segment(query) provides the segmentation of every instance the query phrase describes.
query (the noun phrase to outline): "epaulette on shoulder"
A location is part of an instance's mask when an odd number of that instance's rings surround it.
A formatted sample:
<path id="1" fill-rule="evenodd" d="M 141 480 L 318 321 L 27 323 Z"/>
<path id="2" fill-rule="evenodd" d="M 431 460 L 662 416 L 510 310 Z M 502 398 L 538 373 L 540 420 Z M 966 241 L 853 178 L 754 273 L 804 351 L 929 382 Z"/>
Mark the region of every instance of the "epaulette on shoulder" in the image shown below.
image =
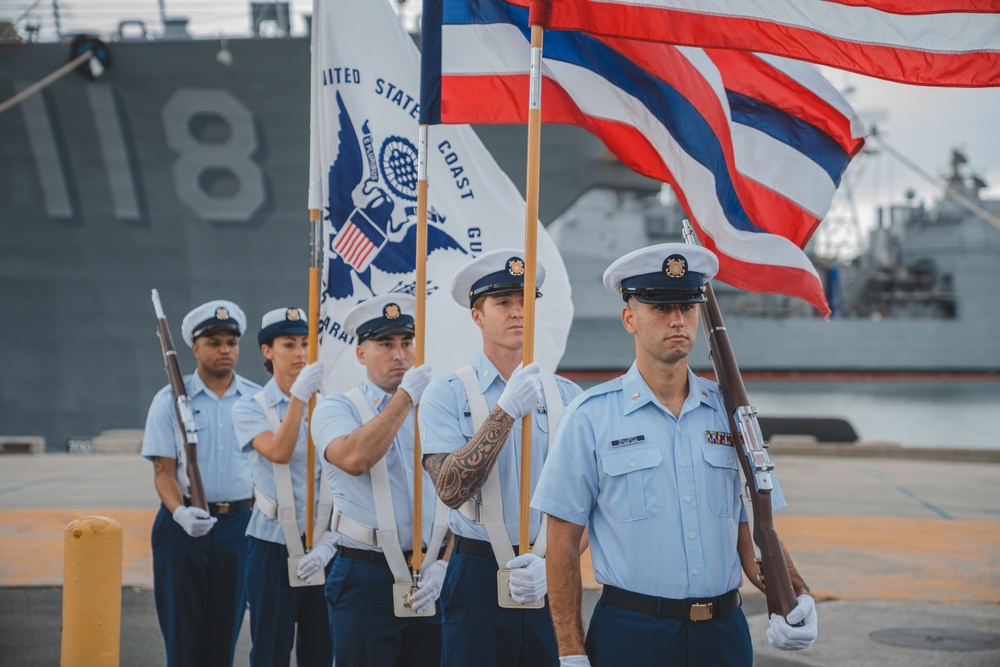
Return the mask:
<path id="1" fill-rule="evenodd" d="M 609 394 L 622 389 L 622 377 L 618 377 L 594 386 L 585 391 L 574 401 L 577 405 L 581 405 L 592 399 Z"/>
<path id="2" fill-rule="evenodd" d="M 246 388 L 248 391 L 252 391 L 255 393 L 262 390 L 264 388 L 257 383 L 242 376 L 238 375 L 237 376 L 238 381 L 242 383 L 242 386 Z"/>

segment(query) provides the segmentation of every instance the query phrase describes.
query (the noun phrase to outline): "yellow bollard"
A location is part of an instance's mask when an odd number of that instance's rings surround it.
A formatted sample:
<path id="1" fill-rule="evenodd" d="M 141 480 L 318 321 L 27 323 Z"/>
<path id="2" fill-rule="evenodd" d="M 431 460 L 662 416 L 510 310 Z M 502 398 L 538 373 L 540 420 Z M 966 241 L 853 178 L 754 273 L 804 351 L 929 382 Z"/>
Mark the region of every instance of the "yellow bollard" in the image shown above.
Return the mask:
<path id="1" fill-rule="evenodd" d="M 64 531 L 64 568 L 61 661 L 61 667 L 118 667 L 120 655 L 122 562 L 122 530 L 120 524 L 111 518 L 96 516 L 85 516 L 72 521 Z"/>

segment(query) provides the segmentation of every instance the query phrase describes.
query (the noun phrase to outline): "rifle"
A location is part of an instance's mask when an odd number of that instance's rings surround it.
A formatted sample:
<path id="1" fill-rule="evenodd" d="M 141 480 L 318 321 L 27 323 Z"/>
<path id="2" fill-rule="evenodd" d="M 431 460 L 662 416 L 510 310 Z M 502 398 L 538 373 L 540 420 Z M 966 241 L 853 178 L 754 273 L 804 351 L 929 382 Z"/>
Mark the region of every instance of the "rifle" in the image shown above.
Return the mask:
<path id="1" fill-rule="evenodd" d="M 152 300 L 158 323 L 158 332 L 166 370 L 175 406 L 175 413 L 183 443 L 184 468 L 188 481 L 188 491 L 192 506 L 208 510 L 197 460 L 197 451 L 198 439 L 197 428 L 177 358 L 169 327 L 162 307 L 157 289 L 152 289 Z"/>
<path id="2" fill-rule="evenodd" d="M 769 614 L 776 613 L 784 617 L 796 606 L 797 602 L 781 543 L 774 527 L 771 505 L 773 463 L 766 452 L 755 409 L 750 404 L 721 313 L 711 283 L 705 283 L 707 302 L 701 304 L 702 321 L 711 360 L 723 398 L 735 444 L 745 501 L 749 495 L 750 505 L 744 503 L 749 521 L 760 571 L 760 579 L 764 584 Z M 690 222 L 684 220 L 684 242 L 693 245 L 697 243 Z"/>

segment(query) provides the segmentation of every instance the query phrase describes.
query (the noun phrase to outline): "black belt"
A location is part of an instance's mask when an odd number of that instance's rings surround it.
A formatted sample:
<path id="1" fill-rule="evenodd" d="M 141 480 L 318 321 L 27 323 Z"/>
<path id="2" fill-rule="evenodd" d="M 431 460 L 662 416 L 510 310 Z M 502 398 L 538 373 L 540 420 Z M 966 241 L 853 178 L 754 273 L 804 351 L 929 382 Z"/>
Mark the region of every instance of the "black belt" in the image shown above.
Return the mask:
<path id="1" fill-rule="evenodd" d="M 455 536 L 455 545 L 454 550 L 459 553 L 463 553 L 480 556 L 494 557 L 493 549 L 490 542 Z M 518 546 L 514 544 L 513 548 L 514 554 L 518 553 Z"/>
<path id="2" fill-rule="evenodd" d="M 634 592 L 606 585 L 603 590 L 601 601 L 619 608 L 660 618 L 671 618 L 695 621 L 702 621 L 717 618 L 732 611 L 741 606 L 741 599 L 737 589 L 715 598 L 678 600 L 657 597 Z"/>
<path id="3" fill-rule="evenodd" d="M 339 547 L 337 553 L 350 559 L 376 563 L 387 565 L 387 560 L 384 552 L 347 547 Z M 412 554 L 412 550 L 406 550 L 402 552 L 408 565 L 409 565 Z M 446 546 L 440 549 L 438 556 L 438 560 L 443 556 Z"/>
<path id="4" fill-rule="evenodd" d="M 208 510 L 211 516 L 224 516 L 237 513 L 252 508 L 254 504 L 254 498 L 250 498 L 242 500 L 219 502 L 207 502 Z M 191 502 L 189 497 L 183 497 L 185 506 L 191 506 Z"/>

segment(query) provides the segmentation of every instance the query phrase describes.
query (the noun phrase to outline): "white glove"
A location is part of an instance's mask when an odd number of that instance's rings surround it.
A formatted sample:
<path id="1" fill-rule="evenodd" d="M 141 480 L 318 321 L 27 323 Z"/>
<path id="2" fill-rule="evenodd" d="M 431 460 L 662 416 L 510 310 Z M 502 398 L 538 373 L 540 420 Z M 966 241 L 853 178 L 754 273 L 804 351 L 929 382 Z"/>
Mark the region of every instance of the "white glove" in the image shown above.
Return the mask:
<path id="1" fill-rule="evenodd" d="M 507 568 L 511 569 L 509 586 L 512 599 L 519 604 L 530 604 L 544 597 L 547 592 L 547 587 L 545 559 L 531 553 L 527 553 L 516 557 L 507 563 Z"/>
<path id="2" fill-rule="evenodd" d="M 197 538 L 203 536 L 209 532 L 217 521 L 217 518 L 211 517 L 207 510 L 196 507 L 190 507 L 181 505 L 176 508 L 172 514 L 173 518 L 184 530 L 189 536 Z"/>
<path id="3" fill-rule="evenodd" d="M 324 367 L 322 361 L 318 361 L 303 367 L 290 389 L 291 395 L 305 403 L 309 401 L 312 395 L 321 388 L 324 374 Z"/>
<path id="4" fill-rule="evenodd" d="M 419 580 L 418 585 L 419 590 L 410 597 L 410 605 L 418 614 L 435 602 L 440 595 L 448 564 L 446 560 L 436 560 L 422 570 L 422 575 Z"/>
<path id="5" fill-rule="evenodd" d="M 810 595 L 804 594 L 797 597 L 797 605 L 789 613 L 786 619 L 777 614 L 771 614 L 767 637 L 770 644 L 774 647 L 781 650 L 799 650 L 809 648 L 817 638 L 818 622 L 814 600 Z M 798 627 L 794 625 L 801 622 L 804 624 Z"/>
<path id="6" fill-rule="evenodd" d="M 541 382 L 541 368 L 537 363 L 533 363 L 524 368 L 514 371 L 499 399 L 497 405 L 516 420 L 530 414 L 535 408 L 543 403 L 543 390 Z"/>
<path id="7" fill-rule="evenodd" d="M 559 656 L 559 663 L 560 667 L 591 667 L 591 663 L 589 661 L 588 656 L 584 654 L 585 655 L 579 655 Z"/>
<path id="8" fill-rule="evenodd" d="M 425 364 L 412 367 L 406 371 L 398 388 L 407 393 L 410 397 L 414 406 L 418 405 L 422 394 L 424 390 L 430 381 L 432 370 L 430 366 Z"/>
<path id="9" fill-rule="evenodd" d="M 335 554 L 336 549 L 334 545 L 334 536 L 332 532 L 326 531 L 318 542 L 314 544 L 312 550 L 300 559 L 296 569 L 296 575 L 303 580 L 308 580 L 318 573 L 323 570 Z"/>

